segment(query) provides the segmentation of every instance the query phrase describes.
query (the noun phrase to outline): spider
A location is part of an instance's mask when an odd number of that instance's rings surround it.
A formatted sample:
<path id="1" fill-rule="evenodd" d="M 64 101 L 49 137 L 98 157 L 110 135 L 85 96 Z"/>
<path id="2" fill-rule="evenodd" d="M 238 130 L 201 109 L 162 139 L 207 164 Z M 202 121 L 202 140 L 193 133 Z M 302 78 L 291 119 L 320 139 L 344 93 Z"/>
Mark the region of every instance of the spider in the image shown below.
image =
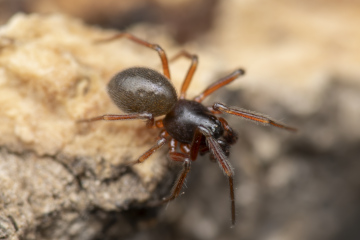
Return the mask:
<path id="1" fill-rule="evenodd" d="M 103 43 L 122 38 L 126 38 L 136 43 L 154 50 L 159 54 L 162 64 L 163 74 L 151 69 L 143 67 L 135 67 L 124 70 L 115 75 L 108 84 L 108 94 L 116 105 L 127 114 L 123 115 L 108 114 L 88 119 L 80 120 L 80 122 L 89 122 L 101 120 L 118 120 L 141 119 L 147 120 L 147 127 L 161 129 L 155 144 L 135 161 L 131 162 L 130 165 L 141 163 L 147 159 L 156 151 L 168 142 L 169 148 L 168 157 L 174 161 L 183 163 L 183 169 L 180 174 L 169 197 L 162 199 L 162 203 L 168 202 L 179 196 L 186 177 L 190 170 L 191 162 L 196 160 L 198 156 L 210 152 L 212 159 L 218 162 L 220 167 L 228 178 L 230 191 L 232 227 L 235 223 L 235 208 L 234 185 L 233 181 L 234 171 L 227 158 L 230 152 L 230 148 L 238 139 L 236 132 L 231 128 L 225 119 L 216 115 L 224 113 L 247 119 L 264 125 L 271 126 L 295 132 L 295 128 L 286 126 L 261 114 L 238 108 L 229 107 L 221 103 L 215 103 L 211 106 L 206 107 L 201 103 L 205 98 L 217 90 L 245 74 L 244 69 L 238 69 L 210 85 L 201 93 L 191 100 L 186 99 L 186 93 L 198 64 L 198 57 L 183 50 L 174 56 L 171 61 L 184 57 L 191 60 L 191 64 L 181 88 L 179 98 L 171 81 L 168 60 L 164 50 L 158 45 L 147 42 L 129 33 L 119 33 L 111 37 L 97 41 L 95 43 Z M 155 117 L 165 116 L 159 120 L 155 120 Z"/>

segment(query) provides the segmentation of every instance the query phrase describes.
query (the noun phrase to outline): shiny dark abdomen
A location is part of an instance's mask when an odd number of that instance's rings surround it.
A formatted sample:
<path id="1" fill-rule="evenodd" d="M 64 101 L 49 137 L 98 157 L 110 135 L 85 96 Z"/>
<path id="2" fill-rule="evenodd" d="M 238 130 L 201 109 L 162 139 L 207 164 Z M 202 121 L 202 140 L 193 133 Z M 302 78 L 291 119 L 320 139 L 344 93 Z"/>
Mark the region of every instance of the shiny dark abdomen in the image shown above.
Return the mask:
<path id="1" fill-rule="evenodd" d="M 150 113 L 154 115 L 154 117 L 164 115 L 170 111 L 177 101 L 177 95 L 175 90 L 170 81 L 163 75 L 151 69 L 140 67 L 133 67 L 135 68 L 130 68 L 116 74 L 111 80 L 108 85 L 108 92 L 115 104 L 122 110 L 127 113 Z"/>

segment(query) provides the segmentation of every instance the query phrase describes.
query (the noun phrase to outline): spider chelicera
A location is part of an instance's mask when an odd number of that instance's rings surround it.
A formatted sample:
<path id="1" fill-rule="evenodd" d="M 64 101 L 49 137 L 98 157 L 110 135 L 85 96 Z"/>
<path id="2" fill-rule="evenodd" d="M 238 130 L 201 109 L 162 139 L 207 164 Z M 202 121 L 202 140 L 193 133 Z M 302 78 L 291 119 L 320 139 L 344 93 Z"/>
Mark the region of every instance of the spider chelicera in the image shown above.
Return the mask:
<path id="1" fill-rule="evenodd" d="M 225 113 L 244 118 L 265 125 L 272 126 L 295 132 L 295 128 L 286 126 L 263 115 L 239 108 L 229 107 L 221 103 L 216 103 L 208 107 L 204 106 L 202 102 L 205 98 L 220 88 L 230 83 L 246 72 L 242 69 L 238 69 L 207 87 L 203 92 L 190 101 L 186 99 L 186 93 L 198 64 L 198 57 L 185 51 L 179 52 L 172 60 L 184 57 L 191 60 L 191 64 L 181 88 L 179 98 L 171 80 L 167 57 L 164 51 L 159 45 L 150 43 L 140 39 L 129 33 L 120 33 L 108 38 L 96 42 L 102 43 L 121 38 L 126 38 L 136 43 L 157 51 L 161 59 L 164 74 L 145 67 L 133 67 L 117 73 L 108 84 L 108 92 L 113 102 L 127 115 L 104 115 L 79 121 L 86 122 L 101 120 L 115 120 L 146 119 L 148 128 L 157 128 L 161 129 L 155 145 L 129 165 L 141 163 L 147 159 L 157 150 L 168 142 L 169 148 L 168 156 L 171 160 L 183 163 L 183 169 L 177 180 L 170 196 L 162 200 L 163 203 L 170 201 L 179 196 L 186 177 L 190 170 L 191 162 L 196 160 L 198 155 L 210 152 L 212 159 L 218 162 L 220 167 L 228 178 L 230 191 L 232 225 L 235 225 L 235 208 L 234 185 L 233 181 L 234 171 L 227 158 L 230 152 L 230 146 L 237 141 L 237 135 L 224 118 L 215 116 L 221 113 Z M 164 115 L 163 119 L 157 120 L 153 119 Z"/>

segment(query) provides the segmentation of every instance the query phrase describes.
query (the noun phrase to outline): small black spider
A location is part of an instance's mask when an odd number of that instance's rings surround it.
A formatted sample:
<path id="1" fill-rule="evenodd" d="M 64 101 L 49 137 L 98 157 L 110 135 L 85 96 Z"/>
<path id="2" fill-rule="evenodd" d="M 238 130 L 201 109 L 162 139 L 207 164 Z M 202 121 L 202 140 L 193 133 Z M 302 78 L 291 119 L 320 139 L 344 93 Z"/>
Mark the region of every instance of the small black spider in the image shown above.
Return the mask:
<path id="1" fill-rule="evenodd" d="M 243 109 L 228 107 L 221 103 L 216 103 L 209 107 L 205 107 L 201 102 L 208 96 L 220 88 L 230 83 L 245 73 L 244 69 L 239 69 L 209 86 L 199 95 L 192 100 L 185 99 L 186 93 L 198 64 L 198 57 L 185 51 L 179 52 L 172 60 L 182 57 L 191 58 L 191 65 L 181 88 L 179 98 L 175 89 L 171 83 L 168 62 L 165 52 L 159 45 L 146 42 L 128 33 L 120 33 L 109 38 L 97 41 L 97 43 L 107 42 L 124 37 L 134 42 L 157 51 L 161 58 L 164 75 L 152 69 L 141 67 L 135 67 L 127 69 L 115 75 L 108 84 L 108 93 L 115 104 L 122 110 L 129 114 L 123 115 L 104 115 L 80 121 L 85 122 L 101 120 L 114 120 L 145 119 L 149 128 L 155 127 L 161 129 L 156 144 L 131 164 L 142 163 L 167 142 L 169 146 L 169 158 L 174 161 L 183 162 L 183 169 L 170 196 L 162 200 L 163 203 L 173 200 L 179 195 L 187 175 L 190 170 L 191 162 L 196 160 L 198 153 L 203 154 L 210 152 L 211 158 L 218 162 L 229 180 L 231 205 L 232 225 L 235 225 L 235 203 L 233 177 L 234 171 L 228 160 L 230 146 L 237 141 L 237 135 L 228 124 L 224 118 L 216 117 L 217 114 L 226 113 L 254 121 L 269 126 L 273 126 L 295 132 L 295 128 L 286 126 L 260 114 Z M 164 118 L 155 121 L 153 118 L 164 115 Z"/>

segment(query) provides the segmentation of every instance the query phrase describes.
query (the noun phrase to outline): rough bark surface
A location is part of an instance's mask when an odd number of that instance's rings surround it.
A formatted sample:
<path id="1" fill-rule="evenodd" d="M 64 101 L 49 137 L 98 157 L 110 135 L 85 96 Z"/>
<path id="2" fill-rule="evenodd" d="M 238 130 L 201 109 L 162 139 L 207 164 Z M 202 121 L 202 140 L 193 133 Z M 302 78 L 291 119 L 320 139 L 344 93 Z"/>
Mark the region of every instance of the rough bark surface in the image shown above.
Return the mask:
<path id="1" fill-rule="evenodd" d="M 77 120 L 107 113 L 121 113 L 112 103 L 106 93 L 106 84 L 112 74 L 125 67 L 121 64 L 129 58 L 124 54 L 115 54 L 119 45 L 115 44 L 97 45 L 92 42 L 97 39 L 106 37 L 110 34 L 94 28 L 86 27 L 78 21 L 58 15 L 51 16 L 25 15 L 19 14 L 0 30 L 1 47 L 0 52 L 0 182 L 0 238 L 15 238 L 21 236 L 37 239 L 41 238 L 37 229 L 45 229 L 54 227 L 54 232 L 47 236 L 53 239 L 84 235 L 91 236 L 94 230 L 91 223 L 79 220 L 95 209 L 106 211 L 120 211 L 128 208 L 130 204 L 142 203 L 150 199 L 160 179 L 164 177 L 166 168 L 164 155 L 160 150 L 151 160 L 130 169 L 123 166 L 128 162 L 135 160 L 154 143 L 158 130 L 147 130 L 143 121 L 76 123 Z M 64 232 L 65 228 L 72 230 Z"/>

